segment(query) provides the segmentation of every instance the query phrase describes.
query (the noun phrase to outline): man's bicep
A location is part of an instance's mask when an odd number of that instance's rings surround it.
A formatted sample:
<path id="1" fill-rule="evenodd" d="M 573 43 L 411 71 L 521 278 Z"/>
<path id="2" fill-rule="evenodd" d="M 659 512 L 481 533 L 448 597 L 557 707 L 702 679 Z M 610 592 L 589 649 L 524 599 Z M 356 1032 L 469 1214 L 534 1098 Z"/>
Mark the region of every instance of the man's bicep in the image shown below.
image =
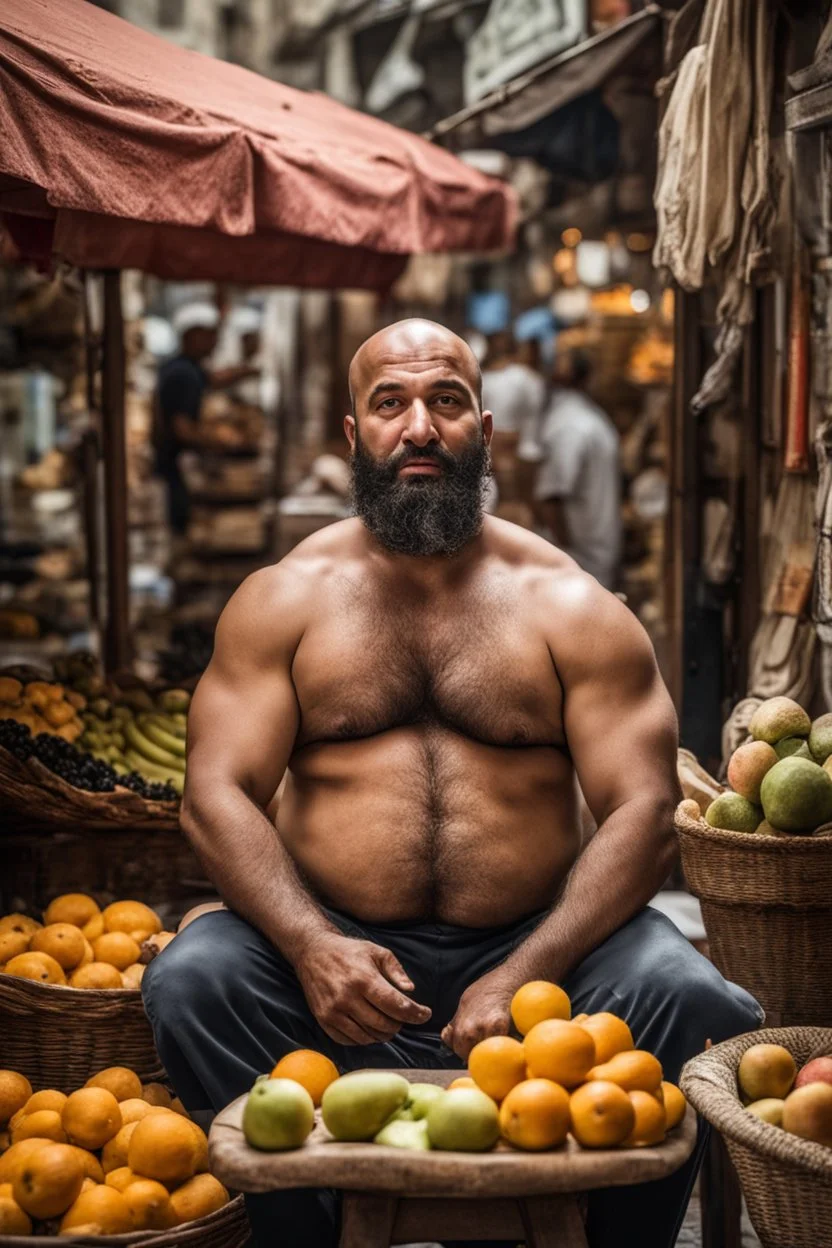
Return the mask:
<path id="1" fill-rule="evenodd" d="M 657 666 L 651 643 L 635 617 L 617 600 L 601 590 L 593 621 L 581 630 L 580 656 L 564 665 L 564 727 L 580 784 L 592 812 L 599 823 L 625 802 L 648 794 L 671 803 L 677 799 L 676 758 L 678 731 L 674 708 Z"/>

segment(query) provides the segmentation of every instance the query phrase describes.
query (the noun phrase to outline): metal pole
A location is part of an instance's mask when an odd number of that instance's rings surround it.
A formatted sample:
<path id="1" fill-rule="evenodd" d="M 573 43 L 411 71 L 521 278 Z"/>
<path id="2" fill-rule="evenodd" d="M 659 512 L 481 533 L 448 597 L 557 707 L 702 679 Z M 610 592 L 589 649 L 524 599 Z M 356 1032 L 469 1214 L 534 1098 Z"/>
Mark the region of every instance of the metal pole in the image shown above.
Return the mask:
<path id="1" fill-rule="evenodd" d="M 104 469 L 107 611 L 103 650 L 104 667 L 108 674 L 115 673 L 130 663 L 128 530 L 125 413 L 125 360 L 123 314 L 121 299 L 121 273 L 115 269 L 104 272 L 104 310 L 102 368 L 102 434 Z"/>

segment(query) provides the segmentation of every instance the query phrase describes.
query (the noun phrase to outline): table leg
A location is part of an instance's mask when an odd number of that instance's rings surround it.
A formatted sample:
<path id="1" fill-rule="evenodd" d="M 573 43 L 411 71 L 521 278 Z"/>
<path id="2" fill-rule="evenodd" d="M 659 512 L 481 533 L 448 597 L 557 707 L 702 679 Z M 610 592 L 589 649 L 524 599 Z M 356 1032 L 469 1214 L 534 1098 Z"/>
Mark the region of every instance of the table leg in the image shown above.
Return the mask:
<path id="1" fill-rule="evenodd" d="M 398 1200 L 396 1196 L 384 1194 L 344 1192 L 342 1207 L 342 1225 L 339 1248 L 389 1248 Z"/>
<path id="2" fill-rule="evenodd" d="M 738 1176 L 722 1139 L 716 1129 L 712 1127 L 700 1174 L 700 1197 L 702 1242 L 703 1248 L 741 1248 L 742 1239 L 741 1224 L 742 1199 Z"/>
<path id="3" fill-rule="evenodd" d="M 572 1196 L 528 1197 L 517 1202 L 525 1236 L 526 1248 L 588 1248 L 583 1220 L 576 1198 Z"/>

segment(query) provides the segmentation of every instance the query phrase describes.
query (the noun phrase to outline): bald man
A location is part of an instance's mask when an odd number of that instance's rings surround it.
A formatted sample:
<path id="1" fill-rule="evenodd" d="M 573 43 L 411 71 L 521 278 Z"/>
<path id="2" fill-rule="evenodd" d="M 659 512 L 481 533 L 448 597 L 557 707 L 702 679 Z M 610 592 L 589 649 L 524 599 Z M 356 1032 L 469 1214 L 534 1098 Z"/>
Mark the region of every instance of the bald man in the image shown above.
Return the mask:
<path id="1" fill-rule="evenodd" d="M 244 583 L 219 620 L 214 655 L 192 701 L 182 825 L 229 909 L 197 918 L 147 969 L 143 993 L 163 1063 L 187 1108 L 218 1110 L 245 1091 L 285 1053 L 302 1046 L 328 1053 L 342 1071 L 365 1067 L 460 1067 L 479 1039 L 509 1032 L 511 996 L 527 980 L 546 979 L 564 985 L 575 1012 L 612 1010 L 628 1020 L 637 1044 L 657 1053 L 670 1080 L 704 1044 L 759 1026 L 762 1012 L 747 992 L 725 982 L 662 915 L 645 907 L 674 864 L 676 722 L 647 637 L 631 613 L 564 554 L 527 531 L 482 514 L 493 414 L 481 410 L 479 369 L 465 342 L 436 324 L 408 320 L 375 334 L 358 352 L 349 371 L 353 410 L 344 420 L 353 469 L 355 518 L 332 525 Z M 592 1246 L 666 1248 L 675 1240 L 696 1162 L 654 1188 L 611 1191 L 591 1200 L 587 1235 Z M 248 1199 L 255 1244 L 329 1248 L 337 1242 L 337 1209 L 331 1193 L 295 1191 Z M 581 854 L 576 779 L 600 827 Z M 288 774 L 276 828 L 265 812 L 286 769 Z"/>

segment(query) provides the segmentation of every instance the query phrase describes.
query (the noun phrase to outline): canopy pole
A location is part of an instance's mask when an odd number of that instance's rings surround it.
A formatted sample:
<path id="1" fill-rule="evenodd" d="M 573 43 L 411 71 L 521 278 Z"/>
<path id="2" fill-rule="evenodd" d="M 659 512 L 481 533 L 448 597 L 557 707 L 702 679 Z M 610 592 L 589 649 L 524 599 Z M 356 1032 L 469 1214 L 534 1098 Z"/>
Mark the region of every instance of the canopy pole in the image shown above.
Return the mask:
<path id="1" fill-rule="evenodd" d="M 129 590 L 125 408 L 125 352 L 120 270 L 105 270 L 104 275 L 104 307 L 102 353 L 102 435 L 104 466 L 107 612 L 103 641 L 103 656 L 105 671 L 109 675 L 127 666 L 130 661 Z"/>

